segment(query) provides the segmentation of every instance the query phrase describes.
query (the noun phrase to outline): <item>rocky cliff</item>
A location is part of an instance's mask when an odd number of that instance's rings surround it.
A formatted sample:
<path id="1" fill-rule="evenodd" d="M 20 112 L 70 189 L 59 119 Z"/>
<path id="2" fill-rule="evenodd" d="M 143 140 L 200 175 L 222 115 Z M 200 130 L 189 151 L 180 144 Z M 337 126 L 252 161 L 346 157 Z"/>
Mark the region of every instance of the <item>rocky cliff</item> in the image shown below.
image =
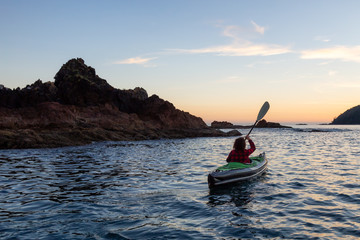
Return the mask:
<path id="1" fill-rule="evenodd" d="M 358 105 L 346 111 L 333 120 L 331 124 L 360 124 L 360 105 Z"/>
<path id="2" fill-rule="evenodd" d="M 17 88 L 12 90 L 0 85 L 0 148 L 19 148 L 52 147 L 87 144 L 93 141 L 118 140 L 132 140 L 210 136 L 225 136 L 226 133 L 209 128 L 202 119 L 175 108 L 173 104 L 155 95 L 149 97 L 145 89 L 141 88 L 136 88 L 132 90 L 122 90 L 114 88 L 96 74 L 95 69 L 86 65 L 82 59 L 78 58 L 70 60 L 64 64 L 55 76 L 55 82 L 44 82 L 40 80 L 22 89 Z M 241 135 L 237 132 L 232 135 Z"/>

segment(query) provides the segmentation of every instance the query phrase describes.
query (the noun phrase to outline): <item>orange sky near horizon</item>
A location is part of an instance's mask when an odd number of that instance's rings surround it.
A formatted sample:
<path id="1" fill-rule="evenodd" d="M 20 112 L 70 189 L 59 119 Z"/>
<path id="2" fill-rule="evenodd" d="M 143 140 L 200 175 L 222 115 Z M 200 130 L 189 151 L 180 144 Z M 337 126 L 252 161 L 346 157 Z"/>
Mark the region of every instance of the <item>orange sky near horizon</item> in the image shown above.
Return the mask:
<path id="1" fill-rule="evenodd" d="M 326 106 L 293 104 L 288 106 L 275 106 L 270 103 L 270 108 L 264 119 L 269 122 L 288 123 L 331 123 L 334 119 L 347 110 L 355 106 L 332 105 Z M 252 123 L 256 120 L 257 115 L 262 105 L 257 108 L 246 107 L 244 108 L 239 107 L 238 109 L 234 110 L 232 106 L 217 107 L 213 108 L 210 106 L 199 108 L 192 106 L 188 106 L 186 111 L 187 111 L 196 116 L 200 117 L 208 124 L 214 121 L 227 121 L 233 123 L 233 124 Z"/>

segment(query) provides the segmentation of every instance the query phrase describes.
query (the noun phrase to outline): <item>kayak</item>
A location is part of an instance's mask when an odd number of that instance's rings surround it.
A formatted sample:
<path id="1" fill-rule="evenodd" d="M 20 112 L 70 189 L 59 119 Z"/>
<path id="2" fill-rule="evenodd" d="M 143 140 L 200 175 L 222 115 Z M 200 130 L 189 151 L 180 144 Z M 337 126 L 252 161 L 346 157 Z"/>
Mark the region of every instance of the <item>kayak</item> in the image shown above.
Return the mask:
<path id="1" fill-rule="evenodd" d="M 264 173 L 267 167 L 267 161 L 266 157 L 265 152 L 258 156 L 250 157 L 251 163 L 247 164 L 238 162 L 231 162 L 225 165 L 218 168 L 212 172 L 208 176 L 208 182 L 209 188 L 213 188 L 213 187 L 225 184 L 237 182 L 247 180 L 259 176 Z"/>

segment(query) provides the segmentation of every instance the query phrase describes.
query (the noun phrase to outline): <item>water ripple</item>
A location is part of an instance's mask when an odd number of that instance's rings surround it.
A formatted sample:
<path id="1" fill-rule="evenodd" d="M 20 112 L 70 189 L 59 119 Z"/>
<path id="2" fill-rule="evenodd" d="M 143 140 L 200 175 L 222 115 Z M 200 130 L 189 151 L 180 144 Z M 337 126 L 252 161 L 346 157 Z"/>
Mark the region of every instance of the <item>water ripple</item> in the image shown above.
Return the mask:
<path id="1" fill-rule="evenodd" d="M 233 143 L 234 138 L 209 138 L 128 142 L 113 142 L 97 143 L 86 146 L 51 149 L 19 150 L 0 150 L 0 239 L 191 239 L 356 239 L 360 237 L 360 195 L 359 158 L 360 146 L 358 138 L 360 129 L 334 129 L 324 125 L 325 131 L 296 131 L 289 129 L 258 129 L 252 134 L 257 147 L 257 152 L 266 151 L 269 159 L 269 170 L 256 180 L 232 185 L 225 188 L 208 190 L 206 179 L 207 173 L 223 163 Z"/>

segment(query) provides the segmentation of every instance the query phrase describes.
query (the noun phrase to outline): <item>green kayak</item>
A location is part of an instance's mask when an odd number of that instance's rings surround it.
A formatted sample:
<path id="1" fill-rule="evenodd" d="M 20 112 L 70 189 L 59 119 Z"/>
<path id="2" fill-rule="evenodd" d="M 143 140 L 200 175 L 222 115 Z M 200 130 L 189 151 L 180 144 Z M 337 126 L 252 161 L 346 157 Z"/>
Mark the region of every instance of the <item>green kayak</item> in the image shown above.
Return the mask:
<path id="1" fill-rule="evenodd" d="M 218 168 L 212 172 L 208 176 L 208 182 L 209 188 L 225 184 L 246 180 L 253 178 L 262 174 L 266 170 L 267 166 L 267 161 L 265 153 L 263 153 L 258 156 L 250 157 L 251 163 L 247 164 L 236 162 L 231 162 Z"/>

